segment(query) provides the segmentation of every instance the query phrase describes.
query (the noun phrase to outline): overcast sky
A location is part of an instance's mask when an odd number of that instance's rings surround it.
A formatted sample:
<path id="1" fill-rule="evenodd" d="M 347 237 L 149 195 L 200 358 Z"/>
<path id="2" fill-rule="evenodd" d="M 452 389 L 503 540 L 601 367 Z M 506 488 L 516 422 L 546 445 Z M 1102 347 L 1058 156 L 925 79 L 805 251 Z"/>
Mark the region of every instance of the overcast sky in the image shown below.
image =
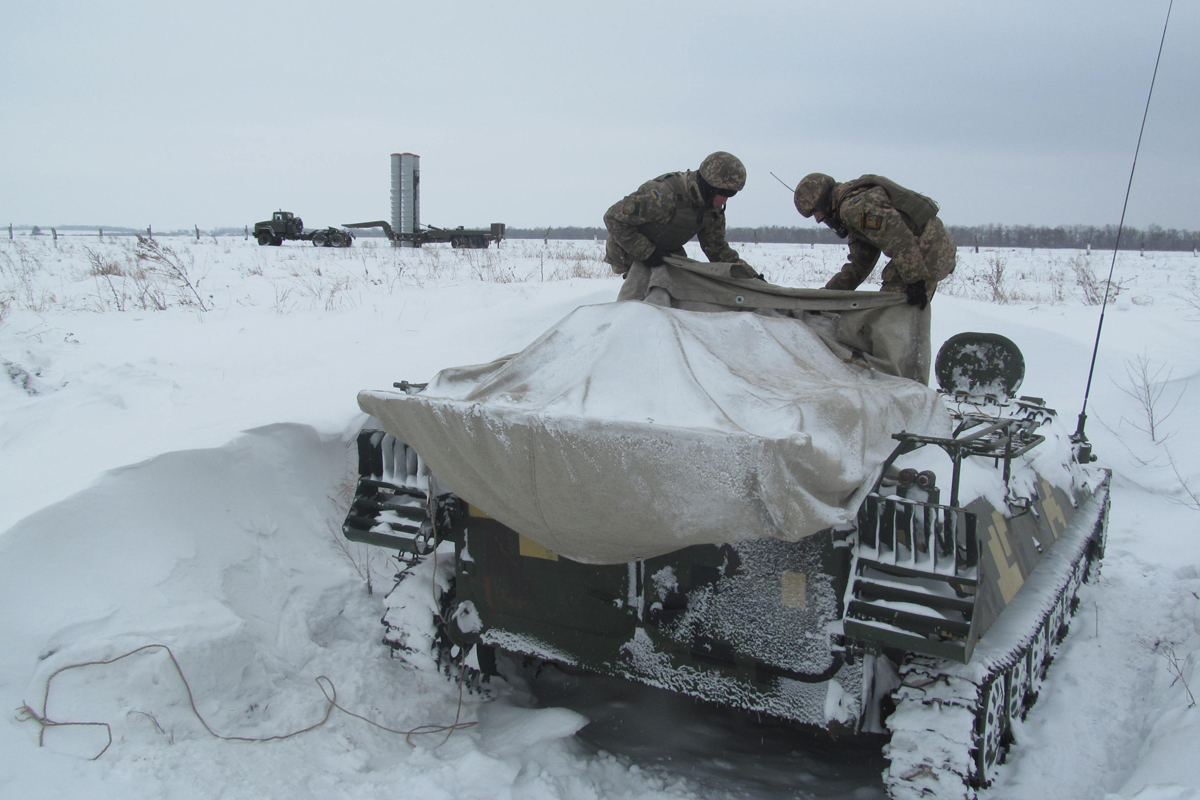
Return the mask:
<path id="1" fill-rule="evenodd" d="M 792 185 L 810 171 L 824 171 L 841 180 L 879 173 L 935 198 L 947 224 L 1117 224 L 1167 8 L 1166 0 L 874 2 L 454 2 L 287 2 L 122 0 L 118 3 L 0 0 L 0 224 L 214 227 L 251 225 L 280 207 L 301 214 L 310 227 L 390 217 L 389 154 L 407 151 L 421 155 L 423 222 L 442 225 L 599 226 L 606 207 L 658 173 L 695 167 L 711 150 L 733 151 L 749 168 L 748 188 L 728 204 L 730 225 L 803 225 L 773 171 Z M 1126 221 L 1200 230 L 1200 4 L 1182 0 L 1173 10 Z"/>

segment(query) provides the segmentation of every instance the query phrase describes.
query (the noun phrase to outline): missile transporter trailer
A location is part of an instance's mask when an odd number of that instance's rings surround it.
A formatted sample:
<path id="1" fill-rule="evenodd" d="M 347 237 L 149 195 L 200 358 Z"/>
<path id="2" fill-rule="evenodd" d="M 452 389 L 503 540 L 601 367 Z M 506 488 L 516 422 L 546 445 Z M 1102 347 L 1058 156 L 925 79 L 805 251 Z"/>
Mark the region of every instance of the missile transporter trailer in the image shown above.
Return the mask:
<path id="1" fill-rule="evenodd" d="M 449 242 L 453 248 L 486 249 L 492 241 L 498 244 L 504 239 L 506 227 L 504 223 L 492 223 L 489 229 L 466 229 L 462 226 L 452 229 L 446 229 L 435 226 L 421 226 L 419 230 L 412 232 L 396 231 L 387 220 L 344 224 L 346 228 L 360 229 L 367 228 L 381 228 L 385 235 L 394 246 L 406 246 L 419 247 L 425 244 Z"/>
<path id="2" fill-rule="evenodd" d="M 347 539 L 396 550 L 402 569 L 387 603 L 385 642 L 397 657 L 463 680 L 484 681 L 497 673 L 497 657 L 517 656 L 642 682 L 694 697 L 768 715 L 835 736 L 889 735 L 885 783 L 892 798 L 970 798 L 991 782 L 1012 741 L 1012 726 L 1032 704 L 1075 609 L 1080 585 L 1096 571 L 1103 552 L 1109 504 L 1109 473 L 1085 464 L 1091 456 L 1062 431 L 1054 412 L 1036 397 L 1012 397 L 1023 374 L 1022 355 L 1010 341 L 991 334 L 960 334 L 946 343 L 936 361 L 941 403 L 953 424 L 947 436 L 891 431 L 888 456 L 852 500 L 849 519 L 794 541 L 752 535 L 673 549 L 617 563 L 582 563 L 530 538 L 534 525 L 509 526 L 490 508 L 449 491 L 426 462 L 438 447 L 418 451 L 385 429 L 364 429 L 358 439 L 360 480 L 343 531 Z M 419 401 L 427 385 L 402 382 L 395 393 L 363 392 L 359 402 L 369 414 L 385 409 L 378 400 Z M 694 504 L 703 506 L 724 482 L 710 463 L 711 482 L 692 481 Z M 622 497 L 609 495 L 597 501 L 613 510 L 595 523 L 620 534 Z M 555 510 L 546 504 L 536 512 L 551 519 Z M 395 428 L 386 414 L 376 413 L 385 428 Z M 640 446 L 626 435 L 621 447 Z M 482 442 L 475 427 L 467 439 Z"/>
<path id="3" fill-rule="evenodd" d="M 321 230 L 305 231 L 302 219 L 296 216 L 292 212 L 276 211 L 271 220 L 256 223 L 254 227 L 254 236 L 260 246 L 279 246 L 286 240 L 311 241 L 314 246 L 323 247 L 350 247 L 353 243 L 353 234 L 348 231 L 332 227 Z"/>

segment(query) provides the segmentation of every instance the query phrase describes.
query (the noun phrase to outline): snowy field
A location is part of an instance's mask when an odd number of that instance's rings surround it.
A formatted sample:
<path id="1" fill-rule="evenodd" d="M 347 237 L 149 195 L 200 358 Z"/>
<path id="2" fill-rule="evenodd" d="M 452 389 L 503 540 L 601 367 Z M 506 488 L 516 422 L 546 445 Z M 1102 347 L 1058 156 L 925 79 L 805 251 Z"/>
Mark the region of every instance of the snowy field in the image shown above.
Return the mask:
<path id="1" fill-rule="evenodd" d="M 242 239 L 161 238 L 148 248 L 128 238 L 22 236 L 0 242 L 0 461 L 0 698 L 10 711 L 0 725 L 0 798 L 568 798 L 883 797 L 879 751 L 809 742 L 772 726 L 755 727 L 687 701 L 608 682 L 561 678 L 501 688 L 491 703 L 465 696 L 437 676 L 408 671 L 380 645 L 382 598 L 394 572 L 381 552 L 341 543 L 339 526 L 354 485 L 353 439 L 364 419 L 354 400 L 358 390 L 427 379 L 443 367 L 483 362 L 519 350 L 575 307 L 614 300 L 620 283 L 600 260 L 603 243 L 517 240 L 487 251 L 393 249 L 380 239 L 360 240 L 348 250 L 318 249 L 299 242 L 266 248 Z M 1200 260 L 1193 253 L 1126 253 L 1120 256 L 1092 389 L 1087 430 L 1102 464 L 1115 470 L 1108 552 L 1100 581 L 1083 588 L 1081 607 L 1034 710 L 1015 730 L 1018 743 L 986 798 L 1129 798 L 1171 800 L 1200 797 L 1200 715 L 1191 697 L 1200 687 L 1200 301 Z M 1001 332 L 1022 347 L 1028 365 L 1022 393 L 1043 397 L 1073 425 L 1083 397 L 1110 254 L 1073 251 L 962 251 L 958 270 L 934 301 L 934 343 L 965 330 Z M 151 643 L 172 648 L 205 721 L 222 736 L 261 739 L 319 723 L 328 707 L 317 679 L 332 681 L 340 706 L 395 730 L 477 721 L 462 731 L 404 737 L 334 710 L 326 725 L 293 738 L 265 743 L 220 740 L 206 732 L 191 711 L 186 689 L 163 649 L 57 676 L 46 714 L 51 720 L 109 722 L 112 745 L 103 726 L 46 728 L 43 743 L 24 703 L 41 716 L 46 680 L 65 665 L 111 659 Z M 778 284 L 817 287 L 841 265 L 844 248 L 800 245 L 739 245 L 742 255 Z"/>

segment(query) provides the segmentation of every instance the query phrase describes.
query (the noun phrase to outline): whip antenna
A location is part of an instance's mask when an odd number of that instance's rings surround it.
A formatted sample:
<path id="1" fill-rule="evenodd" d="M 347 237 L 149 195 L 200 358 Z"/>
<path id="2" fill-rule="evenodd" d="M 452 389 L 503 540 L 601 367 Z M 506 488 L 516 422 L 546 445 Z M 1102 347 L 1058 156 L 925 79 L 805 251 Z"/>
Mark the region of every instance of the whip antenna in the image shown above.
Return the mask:
<path id="1" fill-rule="evenodd" d="M 1138 138 L 1119 224 L 1098 325 L 1083 403 L 1078 419 L 1077 429 L 1071 440 L 1079 446 L 1079 461 L 1084 462 L 1091 460 L 1090 446 L 1085 435 L 1086 409 L 1095 367 L 1103 324 L 1124 222 L 1136 166 L 1162 52 L 1170 16 L 1174 0 L 1170 0 L 1150 86 Z"/>
<path id="2" fill-rule="evenodd" d="M 774 173 L 770 171 L 771 176 L 776 178 L 776 180 L 780 182 L 789 192 L 794 192 L 794 189 L 791 187 Z"/>

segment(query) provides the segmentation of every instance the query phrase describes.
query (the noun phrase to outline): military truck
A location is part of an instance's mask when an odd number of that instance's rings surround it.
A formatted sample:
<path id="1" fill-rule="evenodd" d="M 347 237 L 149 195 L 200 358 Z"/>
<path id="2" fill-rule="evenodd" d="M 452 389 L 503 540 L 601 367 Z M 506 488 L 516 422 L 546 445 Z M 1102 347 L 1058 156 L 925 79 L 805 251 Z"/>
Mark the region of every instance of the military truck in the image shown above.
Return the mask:
<path id="1" fill-rule="evenodd" d="M 462 226 L 452 229 L 446 229 L 435 226 L 423 226 L 415 232 L 396 231 L 388 221 L 375 221 L 343 224 L 347 228 L 357 229 L 370 228 L 381 228 L 388 239 L 395 245 L 406 245 L 417 247 L 430 243 L 442 243 L 449 242 L 453 248 L 486 249 L 491 242 L 499 243 L 504 239 L 506 227 L 504 223 L 492 223 L 489 229 L 466 229 Z"/>
<path id="2" fill-rule="evenodd" d="M 719 267 L 668 259 L 666 268 L 626 277 L 643 302 L 579 308 L 520 354 L 486 365 L 442 371 L 430 384 L 398 382 L 392 391 L 362 391 L 359 405 L 375 419 L 358 437 L 360 479 L 343 531 L 347 539 L 395 550 L 401 569 L 387 603 L 384 641 L 400 659 L 475 683 L 487 681 L 511 656 L 618 676 L 843 737 L 888 735 L 886 785 L 892 798 L 972 798 L 992 781 L 1068 627 L 1081 584 L 1097 571 L 1105 544 L 1110 477 L 1038 397 L 1017 394 L 1025 366 L 1017 345 L 993 333 L 961 333 L 944 343 L 934 364 L 939 391 L 921 385 L 928 314 L 887 293 L 795 290 L 733 277 Z M 570 370 L 587 363 L 585 380 Z"/>
<path id="3" fill-rule="evenodd" d="M 353 243 L 353 236 L 350 232 L 333 227 L 329 227 L 323 230 L 305 231 L 302 219 L 289 212 L 280 210 L 274 213 L 271 220 L 256 223 L 254 227 L 254 236 L 260 246 L 272 245 L 279 246 L 285 240 L 311 241 L 314 246 L 335 247 L 350 247 Z"/>

